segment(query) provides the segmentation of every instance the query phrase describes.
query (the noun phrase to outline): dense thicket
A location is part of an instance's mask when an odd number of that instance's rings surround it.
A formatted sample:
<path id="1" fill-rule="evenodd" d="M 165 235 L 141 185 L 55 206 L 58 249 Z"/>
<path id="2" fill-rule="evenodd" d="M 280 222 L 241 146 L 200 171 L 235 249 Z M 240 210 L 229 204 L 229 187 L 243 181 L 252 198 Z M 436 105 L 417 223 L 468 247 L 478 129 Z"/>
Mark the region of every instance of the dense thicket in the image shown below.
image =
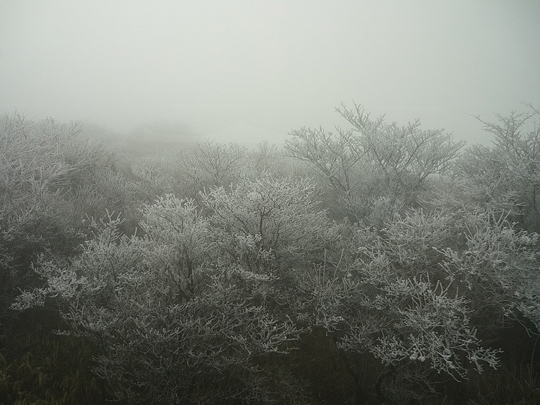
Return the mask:
<path id="1" fill-rule="evenodd" d="M 166 166 L 160 160 L 119 158 L 102 145 L 82 138 L 77 125 L 60 125 L 51 120 L 34 124 L 18 116 L 3 116 L 0 129 L 0 264 L 1 290 L 0 403 L 103 403 L 110 399 L 126 403 L 215 404 L 434 403 L 534 403 L 540 393 L 540 356 L 536 344 L 540 330 L 540 245 L 536 196 L 540 134 L 537 127 L 527 128 L 539 111 L 502 118 L 498 124 L 483 123 L 496 137 L 492 147 L 465 147 L 441 130 L 422 130 L 418 121 L 403 127 L 374 119 L 356 104 L 352 109 L 342 106 L 337 110 L 351 127 L 331 133 L 321 129 L 303 128 L 292 132 L 283 152 L 264 144 L 252 151 L 235 145 L 199 144 L 168 157 Z"/>

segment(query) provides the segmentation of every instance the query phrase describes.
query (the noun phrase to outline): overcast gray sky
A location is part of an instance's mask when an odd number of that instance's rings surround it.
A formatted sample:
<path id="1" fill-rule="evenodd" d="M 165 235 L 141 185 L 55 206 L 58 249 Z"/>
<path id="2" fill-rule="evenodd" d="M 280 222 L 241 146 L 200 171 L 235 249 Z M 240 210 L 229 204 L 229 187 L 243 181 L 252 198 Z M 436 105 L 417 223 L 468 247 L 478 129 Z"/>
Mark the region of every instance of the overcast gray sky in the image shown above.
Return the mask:
<path id="1" fill-rule="evenodd" d="M 481 126 L 470 115 L 480 114 L 485 119 L 523 108 L 523 102 L 540 106 L 540 1 L 536 0 L 354 0 L 222 0 L 205 1 L 65 0 L 0 0 L 0 112 L 11 113 L 17 111 L 35 119 L 51 116 L 60 120 L 91 120 L 118 131 L 126 131 L 146 122 L 162 121 L 187 123 L 200 132 L 218 131 L 242 121 L 268 131 L 286 132 L 304 126 L 323 126 L 331 129 L 334 124 L 344 124 L 333 110 L 342 101 L 349 105 L 354 100 L 376 115 L 386 113 L 388 118 L 403 123 L 419 117 L 426 128 L 444 128 L 459 138 L 482 142 Z"/>

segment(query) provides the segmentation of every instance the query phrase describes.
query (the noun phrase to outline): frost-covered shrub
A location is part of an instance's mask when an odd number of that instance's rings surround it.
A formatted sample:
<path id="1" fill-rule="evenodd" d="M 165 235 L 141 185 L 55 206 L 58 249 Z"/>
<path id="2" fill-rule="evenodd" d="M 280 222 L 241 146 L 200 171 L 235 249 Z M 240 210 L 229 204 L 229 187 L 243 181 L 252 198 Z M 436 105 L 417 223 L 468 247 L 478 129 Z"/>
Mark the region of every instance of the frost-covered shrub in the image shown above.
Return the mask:
<path id="1" fill-rule="evenodd" d="M 210 223 L 191 200 L 180 200 L 168 195 L 144 207 L 141 225 L 145 232 L 144 237 L 123 235 L 117 230 L 122 221 L 111 216 L 106 221 L 93 223 L 96 229 L 95 237 L 84 244 L 81 255 L 66 262 L 44 261 L 35 270 L 47 280 L 44 287 L 23 293 L 12 307 L 18 310 L 42 305 L 49 300 L 57 305 L 70 329 L 61 332 L 90 338 L 100 350 L 94 371 L 105 379 L 114 397 L 136 403 L 178 403 L 182 401 L 217 403 L 239 400 L 258 404 L 263 397 L 278 403 L 295 392 L 281 392 L 271 385 L 261 386 L 261 381 L 275 381 L 260 364 L 269 363 L 272 357 L 284 355 L 301 332 L 287 314 L 273 309 L 260 295 L 271 279 L 239 266 L 226 265 L 216 260 L 215 242 L 211 237 Z"/>
<path id="2" fill-rule="evenodd" d="M 314 186 L 306 179 L 277 179 L 267 176 L 256 179 L 243 179 L 229 191 L 223 188 L 215 188 L 203 193 L 203 204 L 210 209 L 211 215 L 209 219 L 213 229 L 213 237 L 219 250 L 223 254 L 222 261 L 238 264 L 254 272 L 269 274 L 276 270 L 287 271 L 296 266 L 303 266 L 322 256 L 324 249 L 332 246 L 337 237 L 337 228 L 329 221 L 325 212 L 314 197 Z"/>
<path id="3" fill-rule="evenodd" d="M 372 290 L 378 293 L 360 296 L 362 307 L 380 313 L 379 328 L 375 333 L 376 339 L 372 340 L 362 323 L 355 325 L 345 336 L 339 345 L 346 350 L 358 350 L 358 344 L 362 344 L 386 365 L 397 365 L 407 360 L 424 362 L 428 360 L 429 367 L 440 373 L 444 372 L 459 380 L 467 377 L 461 354 L 466 354 L 468 359 L 472 361 L 479 371 L 483 370 L 481 360 L 494 367 L 498 362 L 494 355 L 496 351 L 485 349 L 480 346 L 473 327 L 469 325 L 469 315 L 471 311 L 464 298 L 449 296 L 448 291 L 440 282 L 436 283 L 416 278 L 408 279 L 399 278 Z"/>
<path id="4" fill-rule="evenodd" d="M 218 187 L 227 187 L 241 176 L 247 163 L 247 149 L 236 144 L 222 144 L 212 142 L 198 143 L 194 148 L 179 152 L 177 166 L 175 176 L 176 183 L 174 186 L 177 194 L 190 197 L 198 201 L 200 192 L 207 188 Z"/>
<path id="5" fill-rule="evenodd" d="M 536 327 L 535 333 L 540 333 L 540 325 L 538 321 L 540 314 L 540 242 L 538 234 L 516 229 L 514 224 L 508 222 L 505 216 L 500 216 L 487 212 L 473 217 L 474 221 L 469 221 L 466 233 L 466 247 L 460 250 L 448 248 L 441 252 L 446 256 L 442 264 L 450 279 L 463 286 L 461 294 L 466 295 L 472 302 L 479 315 L 502 323 L 507 316 L 518 319 L 525 317 Z"/>
<path id="6" fill-rule="evenodd" d="M 34 286 L 37 280 L 30 268 L 31 262 L 41 254 L 63 257 L 72 255 L 83 238 L 81 233 L 83 213 L 73 197 L 90 188 L 98 174 L 108 170 L 111 164 L 110 155 L 101 145 L 80 138 L 78 123 L 60 124 L 50 118 L 39 122 L 34 122 L 16 114 L 0 116 L 0 347 L 16 354 L 20 347 L 17 337 L 19 333 L 28 333 L 23 328 L 15 328 L 12 315 L 7 309 L 19 289 Z"/>
<path id="7" fill-rule="evenodd" d="M 530 105 L 528 110 L 522 113 L 513 112 L 505 117 L 497 115 L 497 122 L 493 123 L 484 121 L 478 118 L 485 130 L 494 136 L 493 145 L 489 147 L 476 145 L 470 147 L 456 163 L 455 174 L 468 182 L 468 192 L 476 201 L 488 203 L 492 206 L 506 206 L 506 210 L 513 208 L 513 220 L 526 230 L 539 232 L 540 228 L 540 207 L 539 203 L 540 177 L 540 127 L 537 120 L 540 114 L 539 110 Z"/>
<path id="8" fill-rule="evenodd" d="M 343 260 L 341 265 L 323 267 L 305 280 L 306 301 L 311 307 L 310 323 L 322 327 L 334 336 L 337 346 L 347 357 L 352 365 L 349 370 L 357 380 L 361 371 L 354 365 L 369 355 L 380 360 L 382 368 L 374 388 L 382 401 L 391 398 L 419 397 L 433 391 L 439 374 L 450 376 L 460 381 L 467 378 L 472 367 L 482 373 L 486 367 L 496 368 L 499 362 L 498 349 L 484 346 L 478 336 L 473 320 L 481 308 L 481 304 L 472 300 L 463 282 L 449 276 L 448 269 L 443 265 L 447 259 L 444 249 L 461 252 L 468 246 L 464 232 L 468 225 L 478 220 L 477 216 L 461 217 L 462 221 L 456 221 L 456 212 L 428 212 L 414 210 L 403 216 L 396 216 L 381 229 L 356 227 L 351 239 L 350 253 L 356 258 L 353 263 Z"/>
<path id="9" fill-rule="evenodd" d="M 441 130 L 423 130 L 418 120 L 403 126 L 385 122 L 384 116 L 374 119 L 359 105 L 355 104 L 351 109 L 343 105 L 335 110 L 352 126 L 349 130 L 336 127 L 335 133 L 319 128 L 302 128 L 291 132 L 291 139 L 287 141 L 285 148 L 290 156 L 305 162 L 316 172 L 338 198 L 334 200 L 343 207 L 344 214 L 356 220 L 376 220 L 368 225 L 377 225 L 377 212 L 374 218 L 369 218 L 371 211 L 381 208 L 380 202 L 386 199 L 386 205 L 398 208 L 402 205 L 406 207 L 417 206 L 420 195 L 426 187 L 428 176 L 445 171 L 463 146 L 464 142 L 455 142 L 450 135 Z"/>
<path id="10" fill-rule="evenodd" d="M 428 274 L 434 276 L 441 273 L 440 264 L 442 256 L 438 251 L 439 247 L 456 246 L 464 243 L 463 237 L 461 236 L 462 226 L 455 216 L 442 211 L 428 213 L 421 210 L 412 210 L 402 216 L 395 216 L 392 220 L 387 222 L 378 234 L 378 237 L 367 246 L 360 245 L 360 251 L 366 257 L 365 261 L 368 267 L 384 259 L 390 263 L 386 269 L 378 268 L 377 271 L 385 271 L 389 274 L 395 275 L 412 276 Z"/>

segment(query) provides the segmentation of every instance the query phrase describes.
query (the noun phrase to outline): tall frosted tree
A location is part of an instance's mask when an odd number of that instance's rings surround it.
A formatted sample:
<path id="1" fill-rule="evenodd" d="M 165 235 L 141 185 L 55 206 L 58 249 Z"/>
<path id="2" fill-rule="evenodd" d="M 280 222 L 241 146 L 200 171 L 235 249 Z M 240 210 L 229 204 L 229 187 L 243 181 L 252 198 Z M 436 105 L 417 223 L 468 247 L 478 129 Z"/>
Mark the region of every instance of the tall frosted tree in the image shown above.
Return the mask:
<path id="1" fill-rule="evenodd" d="M 444 172 L 463 146 L 463 142 L 454 141 L 451 135 L 441 130 L 423 130 L 419 119 L 404 126 L 385 122 L 384 116 L 374 119 L 359 105 L 355 104 L 351 109 L 342 104 L 336 111 L 351 127 L 347 129 L 337 127 L 334 133 L 321 128 L 303 128 L 290 132 L 291 137 L 286 144 L 286 150 L 290 156 L 305 162 L 314 169 L 339 198 L 345 214 L 357 220 L 369 220 L 370 213 L 384 205 L 388 205 L 390 211 L 399 211 L 401 207 L 416 206 L 419 194 L 425 189 L 426 181 L 430 175 Z"/>

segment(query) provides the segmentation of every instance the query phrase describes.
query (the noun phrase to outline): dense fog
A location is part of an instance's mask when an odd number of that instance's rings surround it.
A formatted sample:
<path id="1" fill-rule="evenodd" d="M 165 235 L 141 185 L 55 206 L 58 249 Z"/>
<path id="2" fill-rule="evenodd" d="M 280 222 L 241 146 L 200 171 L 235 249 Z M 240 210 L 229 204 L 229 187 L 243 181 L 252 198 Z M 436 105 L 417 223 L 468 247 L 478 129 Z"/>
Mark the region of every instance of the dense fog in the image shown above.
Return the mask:
<path id="1" fill-rule="evenodd" d="M 332 128 L 342 123 L 333 110 L 340 103 L 359 102 L 375 115 L 386 114 L 389 120 L 404 123 L 419 118 L 429 128 L 444 128 L 460 139 L 490 143 L 473 116 L 481 115 L 485 120 L 521 107 L 521 103 L 539 104 L 540 78 L 537 71 L 540 64 L 540 4 L 536 1 L 362 1 L 142 1 L 5 1 L 0 2 L 0 112 L 9 113 L 16 111 L 34 120 L 50 116 L 63 121 L 77 120 L 96 123 L 117 132 L 129 132 L 148 123 L 183 124 L 201 136 L 235 140 L 233 133 L 243 127 L 239 139 L 284 138 L 288 132 L 303 126 Z"/>
<path id="2" fill-rule="evenodd" d="M 481 405 L 538 404 L 540 393 L 540 75 L 540 3 L 533 1 L 122 1 L 0 1 L 0 404 L 326 405 L 452 404 Z"/>

